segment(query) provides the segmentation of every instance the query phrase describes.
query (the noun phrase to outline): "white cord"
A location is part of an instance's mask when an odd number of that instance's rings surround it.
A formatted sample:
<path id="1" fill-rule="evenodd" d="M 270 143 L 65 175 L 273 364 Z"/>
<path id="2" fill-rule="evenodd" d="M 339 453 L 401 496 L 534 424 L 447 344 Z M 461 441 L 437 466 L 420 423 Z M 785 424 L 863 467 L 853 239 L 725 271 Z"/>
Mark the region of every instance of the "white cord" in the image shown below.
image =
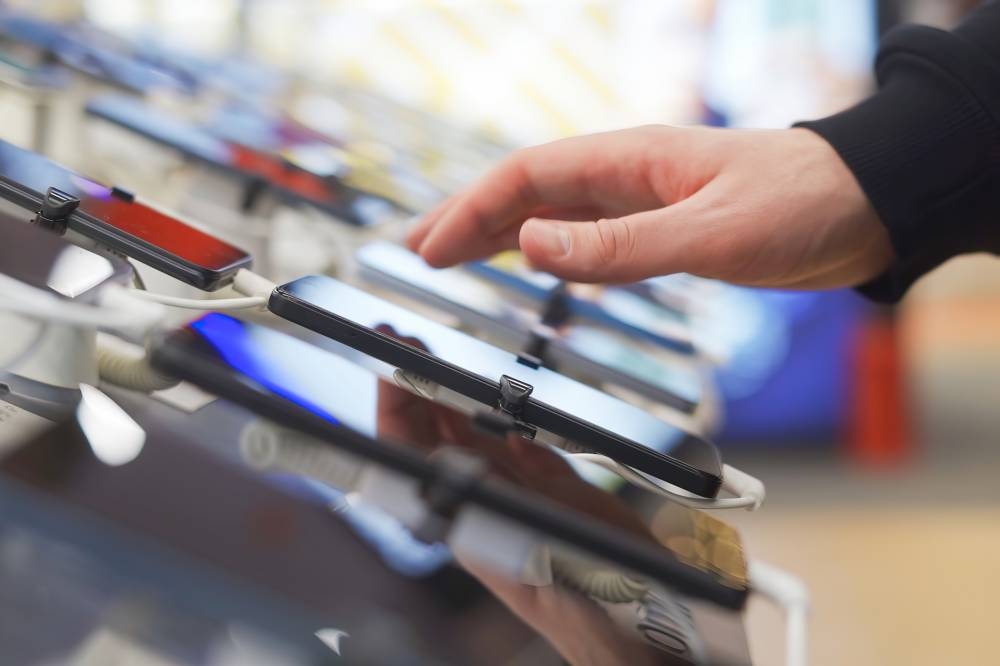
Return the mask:
<path id="1" fill-rule="evenodd" d="M 208 299 L 186 298 L 154 293 L 138 289 L 131 289 L 130 293 L 143 300 L 171 307 L 210 311 L 249 309 L 266 305 L 271 291 L 276 287 L 275 283 L 246 269 L 239 269 L 235 275 L 232 286 L 235 291 L 244 295 L 243 297 L 223 299 Z"/>
<path id="2" fill-rule="evenodd" d="M 239 269 L 235 275 L 232 285 L 234 290 L 246 296 L 260 297 L 267 298 L 276 287 L 276 284 L 270 280 L 247 269 Z"/>
<path id="3" fill-rule="evenodd" d="M 752 511 L 759 507 L 763 500 L 762 484 L 760 484 L 761 492 L 748 491 L 746 487 L 741 487 L 737 497 L 725 498 L 704 498 L 688 493 L 682 489 L 642 473 L 601 454 L 585 453 L 573 453 L 568 456 L 575 460 L 580 460 L 594 464 L 619 475 L 627 481 L 647 491 L 669 499 L 684 506 L 701 509 L 728 509 L 743 508 Z M 742 481 L 747 475 L 725 464 L 724 471 L 723 489 L 738 490 L 726 483 L 732 477 Z"/>
<path id="4" fill-rule="evenodd" d="M 751 587 L 757 592 L 785 610 L 786 622 L 786 641 L 785 660 L 786 666 L 806 666 L 808 662 L 808 619 L 810 608 L 810 599 L 808 589 L 801 580 L 785 571 L 764 562 L 755 560 L 748 563 L 748 571 Z"/>
<path id="5" fill-rule="evenodd" d="M 154 326 L 162 317 L 161 309 L 146 307 L 127 297 L 125 288 L 113 284 L 104 286 L 101 290 L 98 305 L 88 305 L 64 299 L 44 290 L 28 285 L 8 276 L 0 275 L 0 309 L 50 323 L 89 328 L 103 328 L 145 332 Z"/>
<path id="6" fill-rule="evenodd" d="M 267 302 L 267 297 L 261 296 L 251 296 L 223 299 L 208 299 L 186 298 L 154 293 L 138 289 L 131 289 L 130 293 L 140 299 L 171 307 L 199 310 L 232 310 L 247 309 L 264 306 Z"/>

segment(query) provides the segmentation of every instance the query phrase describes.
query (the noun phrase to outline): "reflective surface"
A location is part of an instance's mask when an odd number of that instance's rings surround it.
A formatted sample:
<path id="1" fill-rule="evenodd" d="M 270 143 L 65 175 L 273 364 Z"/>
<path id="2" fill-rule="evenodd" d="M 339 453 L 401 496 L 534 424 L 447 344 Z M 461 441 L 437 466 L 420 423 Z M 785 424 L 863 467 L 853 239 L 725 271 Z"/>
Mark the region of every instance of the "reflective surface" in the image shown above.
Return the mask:
<path id="1" fill-rule="evenodd" d="M 71 298 L 82 295 L 115 276 L 126 276 L 130 269 L 120 262 L 114 263 L 106 258 L 70 244 L 54 234 L 32 225 L 24 221 L 0 212 L 0 237 L 3 241 L 0 245 L 0 272 L 33 287 L 49 290 Z"/>
<path id="2" fill-rule="evenodd" d="M 345 359 L 291 336 L 214 312 L 195 321 L 170 341 L 189 351 L 193 363 L 204 357 L 227 373 L 243 377 L 263 393 L 289 401 L 336 424 L 431 455 L 444 445 L 467 449 L 490 462 L 490 471 L 520 486 L 650 541 L 652 537 L 640 519 L 619 499 L 587 484 L 575 473 L 564 458 L 548 447 L 517 437 L 499 439 L 478 429 L 468 416 L 424 398 Z M 739 580 L 741 563 L 723 577 Z M 691 516 L 705 515 L 677 506 L 680 514 Z M 691 558 L 689 546 L 683 546 L 677 552 Z M 723 572 L 728 565 L 718 564 L 716 572 Z M 408 339 L 409 344 L 422 345 L 418 339 Z M 738 542 L 734 532 L 731 540 Z"/>
<path id="3" fill-rule="evenodd" d="M 246 261 L 247 257 L 245 252 L 214 237 L 139 202 L 130 203 L 114 195 L 110 188 L 83 177 L 35 153 L 18 148 L 5 142 L 0 142 L 0 177 L 30 190 L 40 199 L 52 186 L 80 199 L 80 210 L 96 218 L 126 237 L 143 241 L 161 250 L 207 270 L 220 271 Z"/>
<path id="4" fill-rule="evenodd" d="M 526 332 L 538 323 L 540 317 L 534 311 L 519 307 L 478 276 L 459 268 L 433 269 L 417 255 L 400 246 L 385 241 L 364 246 L 355 254 L 359 263 L 394 279 L 412 289 L 421 290 L 452 306 L 451 310 L 464 309 L 492 320 L 499 325 Z M 577 355 L 696 405 L 701 397 L 700 379 L 692 369 L 676 363 L 670 364 L 601 330 L 575 324 L 560 327 L 552 344 L 570 350 Z"/>
<path id="5" fill-rule="evenodd" d="M 431 464 L 456 447 L 486 464 L 487 474 L 529 494 L 659 549 L 664 558 L 711 577 L 717 586 L 746 591 L 746 570 L 738 535 L 731 528 L 710 516 L 675 505 L 659 513 L 655 533 L 627 503 L 582 481 L 565 459 L 550 449 L 513 435 L 502 439 L 478 429 L 469 418 L 293 337 L 217 314 L 210 314 L 170 337 L 171 358 L 207 373 L 219 371 L 233 376 L 233 381 L 263 396 L 291 403 L 336 424 L 347 425 L 424 456 Z M 468 538 L 470 518 L 456 518 L 450 532 L 439 525 L 432 532 L 450 535 L 458 562 L 517 616 L 547 640 L 570 663 L 592 663 L 596 654 L 601 664 L 731 663 L 717 656 L 740 653 L 739 617 L 667 591 L 664 585 L 598 559 L 551 536 L 528 530 L 531 540 L 534 565 L 526 573 L 509 547 L 519 527 L 503 522 L 482 534 L 483 546 Z M 272 458 L 273 468 L 281 469 L 283 459 L 293 468 L 305 453 L 303 448 L 288 441 L 284 450 Z M 344 454 L 318 443 L 307 453 L 315 470 Z M 359 485 L 361 501 L 379 502 L 370 482 Z M 515 531 L 493 545 L 486 535 L 508 529 Z M 425 535 L 432 522 L 417 521 L 424 526 L 416 533 Z M 710 624 L 714 631 L 725 628 L 720 634 L 704 634 Z M 430 497 L 417 495 L 414 502 L 431 501 Z"/>
<path id="6" fill-rule="evenodd" d="M 337 326 L 337 319 L 370 329 L 365 334 L 390 339 L 375 330 L 386 326 L 403 340 L 418 339 L 424 347 L 418 353 L 429 354 L 451 365 L 459 372 L 471 373 L 486 382 L 497 382 L 503 374 L 532 385 L 531 402 L 560 411 L 567 420 L 609 433 L 620 438 L 636 443 L 653 451 L 675 456 L 690 465 L 717 477 L 721 476 L 720 462 L 714 446 L 658 419 L 638 408 L 545 368 L 533 369 L 518 362 L 514 355 L 330 278 L 311 276 L 285 285 L 272 295 L 271 310 L 279 293 L 329 313 L 328 327 Z M 624 461 L 623 444 L 609 442 L 609 448 L 614 445 Z M 349 343 L 353 346 L 364 344 L 363 340 Z M 642 467 L 636 452 L 636 467 Z M 419 368 L 406 368 L 420 373 Z M 543 426 L 555 432 L 555 427 Z M 595 438 L 607 436 L 595 433 Z M 308 327 L 309 322 L 299 321 Z"/>
<path id="7" fill-rule="evenodd" d="M 648 300 L 623 288 L 570 284 L 569 288 L 571 296 L 570 306 L 575 314 L 663 346 L 677 352 L 694 353 L 685 313 Z M 499 284 L 535 299 L 545 299 L 559 284 L 559 280 L 552 275 L 531 269 L 518 252 L 505 252 L 486 262 L 475 262 L 468 265 L 470 269 Z"/>

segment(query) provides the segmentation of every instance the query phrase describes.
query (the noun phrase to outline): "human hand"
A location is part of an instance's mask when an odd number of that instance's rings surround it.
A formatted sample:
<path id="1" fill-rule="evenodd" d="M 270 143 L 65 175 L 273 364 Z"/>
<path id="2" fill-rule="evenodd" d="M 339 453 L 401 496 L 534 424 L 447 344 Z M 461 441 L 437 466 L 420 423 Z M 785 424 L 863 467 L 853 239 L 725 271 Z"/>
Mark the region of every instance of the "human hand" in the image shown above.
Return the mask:
<path id="1" fill-rule="evenodd" d="M 517 151 L 467 190 L 448 199 L 425 216 L 411 231 L 406 244 L 432 265 L 442 267 L 519 247 L 534 267 L 577 282 L 630 282 L 657 275 L 682 272 L 749 285 L 801 288 L 829 288 L 863 283 L 884 271 L 894 256 L 888 235 L 854 177 L 830 145 L 810 130 L 733 130 L 650 126 L 578 137 Z"/>

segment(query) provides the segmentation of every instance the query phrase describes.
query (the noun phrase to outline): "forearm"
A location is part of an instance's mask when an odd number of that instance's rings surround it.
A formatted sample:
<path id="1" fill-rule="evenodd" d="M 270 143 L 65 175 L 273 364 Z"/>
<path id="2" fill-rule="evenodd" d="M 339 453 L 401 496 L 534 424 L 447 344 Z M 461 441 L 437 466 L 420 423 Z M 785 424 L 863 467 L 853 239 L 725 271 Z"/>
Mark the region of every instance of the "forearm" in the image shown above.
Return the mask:
<path id="1" fill-rule="evenodd" d="M 992 2 L 976 12 L 952 33 L 920 26 L 906 26 L 892 30 L 883 40 L 876 66 L 880 91 L 855 107 L 825 119 L 800 124 L 816 132 L 831 143 L 854 174 L 889 233 L 897 257 L 886 273 L 860 289 L 875 300 L 896 301 L 917 278 L 957 254 L 979 251 L 1000 252 L 1000 3 Z"/>

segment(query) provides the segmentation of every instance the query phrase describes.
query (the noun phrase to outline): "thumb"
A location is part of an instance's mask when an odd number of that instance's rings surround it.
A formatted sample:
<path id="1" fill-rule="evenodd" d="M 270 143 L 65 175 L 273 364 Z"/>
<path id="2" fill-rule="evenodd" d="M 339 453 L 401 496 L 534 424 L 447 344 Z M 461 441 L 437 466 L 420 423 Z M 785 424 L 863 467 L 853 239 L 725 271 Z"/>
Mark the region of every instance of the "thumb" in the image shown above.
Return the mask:
<path id="1" fill-rule="evenodd" d="M 689 236 L 693 221 L 680 219 L 684 202 L 664 208 L 616 218 L 585 222 L 579 222 L 533 218 L 525 222 L 520 231 L 519 245 L 526 258 L 534 267 L 570 281 L 583 282 L 632 282 L 652 276 L 684 271 L 684 249 L 691 245 L 683 239 Z"/>

